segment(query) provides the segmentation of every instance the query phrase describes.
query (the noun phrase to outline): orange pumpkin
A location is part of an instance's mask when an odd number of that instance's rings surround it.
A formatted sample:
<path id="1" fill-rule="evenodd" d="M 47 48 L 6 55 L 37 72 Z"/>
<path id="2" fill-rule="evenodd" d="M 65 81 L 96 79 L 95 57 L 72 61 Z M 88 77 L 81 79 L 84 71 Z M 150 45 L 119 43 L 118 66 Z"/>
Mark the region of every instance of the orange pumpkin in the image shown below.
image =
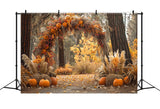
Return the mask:
<path id="1" fill-rule="evenodd" d="M 129 84 L 129 79 L 127 75 L 126 78 L 125 76 L 123 80 L 125 84 Z"/>
<path id="2" fill-rule="evenodd" d="M 99 81 L 99 85 L 105 85 L 106 83 L 106 77 L 102 77 Z"/>
<path id="3" fill-rule="evenodd" d="M 56 87 L 57 83 L 57 79 L 55 77 L 51 77 L 51 81 L 52 81 L 51 85 L 55 85 Z"/>
<path id="4" fill-rule="evenodd" d="M 58 29 L 61 28 L 61 23 L 57 23 L 56 26 Z"/>
<path id="5" fill-rule="evenodd" d="M 37 84 L 37 80 L 35 79 L 29 79 L 28 81 L 30 86 L 36 86 Z"/>
<path id="6" fill-rule="evenodd" d="M 113 82 L 113 86 L 117 87 L 118 86 L 122 86 L 123 84 L 123 80 L 121 79 L 115 79 Z"/>
<path id="7" fill-rule="evenodd" d="M 67 27 L 67 23 L 65 21 L 62 25 L 64 25 L 62 26 L 66 28 Z"/>
<path id="8" fill-rule="evenodd" d="M 50 83 L 48 79 L 44 80 L 46 79 L 41 79 L 39 83 L 39 86 L 42 87 L 49 87 L 50 85 Z"/>

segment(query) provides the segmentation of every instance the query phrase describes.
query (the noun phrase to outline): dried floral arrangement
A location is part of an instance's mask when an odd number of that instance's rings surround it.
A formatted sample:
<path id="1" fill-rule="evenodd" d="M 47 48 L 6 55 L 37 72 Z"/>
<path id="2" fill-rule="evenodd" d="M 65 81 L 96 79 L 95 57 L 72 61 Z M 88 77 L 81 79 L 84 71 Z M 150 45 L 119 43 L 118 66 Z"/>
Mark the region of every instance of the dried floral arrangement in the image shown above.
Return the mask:
<path id="1" fill-rule="evenodd" d="M 25 67 L 22 66 L 21 69 L 21 73 L 22 87 L 33 86 L 37 86 L 38 85 L 38 83 L 40 87 L 41 86 L 42 86 L 44 85 L 40 85 L 39 82 L 40 83 L 41 80 L 44 79 L 48 80 L 49 82 L 49 86 L 50 86 L 52 82 L 51 77 L 56 77 L 56 75 L 53 71 L 53 67 L 52 66 L 48 66 L 48 64 L 49 63 L 45 62 L 45 56 L 40 57 L 39 54 L 36 58 L 32 53 L 32 61 L 27 55 L 23 54 L 22 57 L 23 62 L 24 60 L 24 65 Z M 35 82 L 36 80 L 36 85 L 31 84 L 33 83 L 32 82 L 33 78 Z"/>
<path id="2" fill-rule="evenodd" d="M 53 59 L 53 58 L 55 55 L 55 53 L 51 50 L 55 43 L 56 38 L 58 38 L 58 40 L 63 40 L 65 35 L 69 31 L 73 31 L 71 32 L 78 31 L 82 32 L 82 31 L 86 34 L 90 34 L 96 38 L 98 42 L 98 43 L 102 48 L 104 45 L 104 44 L 102 40 L 105 38 L 105 34 L 102 29 L 99 23 L 95 21 L 90 22 L 87 18 L 74 15 L 75 16 L 69 15 L 64 16 L 60 17 L 56 20 L 53 20 L 49 21 L 49 25 L 47 26 L 47 30 L 42 32 L 42 36 L 38 39 L 40 39 L 38 46 L 36 47 L 35 48 L 33 52 L 35 56 L 40 55 L 40 56 L 45 55 L 45 61 L 49 64 L 47 65 L 52 65 L 56 62 Z M 85 35 L 86 37 L 88 36 L 86 35 Z"/>

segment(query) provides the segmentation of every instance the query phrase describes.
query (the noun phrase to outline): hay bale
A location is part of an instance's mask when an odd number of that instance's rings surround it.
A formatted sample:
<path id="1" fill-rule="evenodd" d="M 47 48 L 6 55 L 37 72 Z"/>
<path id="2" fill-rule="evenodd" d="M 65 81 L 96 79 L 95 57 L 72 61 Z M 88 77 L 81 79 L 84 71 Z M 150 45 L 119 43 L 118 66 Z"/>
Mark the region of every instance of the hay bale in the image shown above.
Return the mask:
<path id="1" fill-rule="evenodd" d="M 56 77 L 56 73 L 52 72 L 49 72 L 49 76 L 52 77 Z"/>
<path id="2" fill-rule="evenodd" d="M 41 74 L 37 73 L 33 74 L 31 78 L 33 78 L 37 80 L 37 83 L 39 83 L 39 82 L 41 78 L 40 79 Z"/>
<path id="3" fill-rule="evenodd" d="M 119 79 L 123 79 L 123 76 L 118 74 L 110 74 L 106 76 L 106 86 L 110 86 L 113 85 L 114 78 L 115 80 L 116 78 Z"/>

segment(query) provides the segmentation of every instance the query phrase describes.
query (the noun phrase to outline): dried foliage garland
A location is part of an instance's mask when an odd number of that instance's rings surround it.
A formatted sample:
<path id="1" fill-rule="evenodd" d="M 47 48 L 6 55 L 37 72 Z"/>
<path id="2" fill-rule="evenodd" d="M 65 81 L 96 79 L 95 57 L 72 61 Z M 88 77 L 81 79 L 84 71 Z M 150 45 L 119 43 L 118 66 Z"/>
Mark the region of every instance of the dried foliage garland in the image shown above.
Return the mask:
<path id="1" fill-rule="evenodd" d="M 49 66 L 54 64 L 55 63 L 53 59 L 53 58 L 55 55 L 53 51 L 51 50 L 52 48 L 55 44 L 55 41 L 58 37 L 58 40 L 63 40 L 64 38 L 63 36 L 69 31 L 73 32 L 74 31 L 83 31 L 85 33 L 91 34 L 93 36 L 97 39 L 99 45 L 103 48 L 104 46 L 104 41 L 103 41 L 105 37 L 105 32 L 103 32 L 102 28 L 98 22 L 94 21 L 90 21 L 86 18 L 77 16 L 73 17 L 75 16 L 66 15 L 65 17 L 60 17 L 56 20 L 52 20 L 50 22 L 48 27 L 47 25 L 47 30 L 42 33 L 41 40 L 40 39 L 38 46 L 33 50 L 33 54 L 34 52 L 35 56 L 40 55 L 40 56 L 45 55 L 46 59 L 45 60 L 48 64 Z"/>

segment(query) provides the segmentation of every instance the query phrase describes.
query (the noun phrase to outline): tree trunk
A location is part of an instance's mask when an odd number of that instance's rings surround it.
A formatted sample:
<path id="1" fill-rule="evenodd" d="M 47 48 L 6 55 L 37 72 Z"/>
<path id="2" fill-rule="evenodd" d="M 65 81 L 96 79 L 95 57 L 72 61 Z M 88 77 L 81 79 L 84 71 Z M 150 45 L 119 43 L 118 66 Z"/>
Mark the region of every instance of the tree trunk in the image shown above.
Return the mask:
<path id="1" fill-rule="evenodd" d="M 64 67 L 65 64 L 64 59 L 64 50 L 63 43 L 63 39 L 62 39 L 58 37 L 58 41 L 59 49 L 59 67 Z"/>
<path id="2" fill-rule="evenodd" d="M 125 51 L 126 63 L 125 63 L 126 65 L 130 63 L 132 63 L 131 56 L 129 49 L 128 44 L 125 33 L 125 26 L 124 26 L 122 13 L 118 14 L 108 13 L 110 14 L 107 14 L 109 25 L 110 31 L 110 35 L 111 39 L 112 47 L 113 52 L 117 52 L 115 51 L 119 50 L 120 54 L 123 49 Z"/>
<path id="3" fill-rule="evenodd" d="M 21 55 L 24 54 L 26 54 L 29 58 L 30 56 L 30 37 L 31 29 L 30 31 L 31 27 L 31 14 L 21 14 Z M 22 65 L 23 63 L 23 61 L 21 60 Z"/>

